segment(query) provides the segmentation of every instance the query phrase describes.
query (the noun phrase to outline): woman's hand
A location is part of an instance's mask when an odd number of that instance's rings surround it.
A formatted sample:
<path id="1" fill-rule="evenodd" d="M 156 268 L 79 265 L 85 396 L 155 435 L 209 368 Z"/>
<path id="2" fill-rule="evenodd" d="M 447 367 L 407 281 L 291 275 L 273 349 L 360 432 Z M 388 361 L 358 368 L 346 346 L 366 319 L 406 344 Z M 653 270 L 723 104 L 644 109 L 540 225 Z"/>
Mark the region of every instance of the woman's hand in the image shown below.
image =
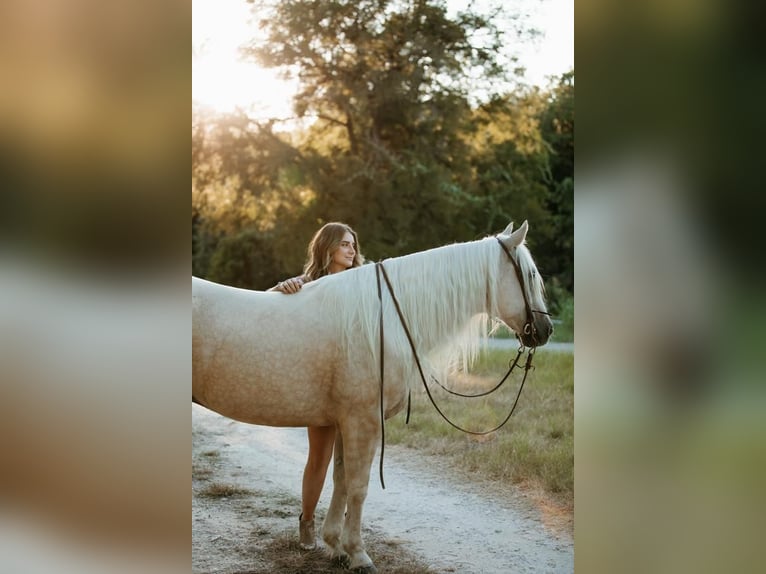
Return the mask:
<path id="1" fill-rule="evenodd" d="M 301 277 L 296 277 L 285 280 L 279 283 L 275 286 L 274 290 L 279 291 L 286 294 L 294 294 L 301 290 L 304 282 Z"/>

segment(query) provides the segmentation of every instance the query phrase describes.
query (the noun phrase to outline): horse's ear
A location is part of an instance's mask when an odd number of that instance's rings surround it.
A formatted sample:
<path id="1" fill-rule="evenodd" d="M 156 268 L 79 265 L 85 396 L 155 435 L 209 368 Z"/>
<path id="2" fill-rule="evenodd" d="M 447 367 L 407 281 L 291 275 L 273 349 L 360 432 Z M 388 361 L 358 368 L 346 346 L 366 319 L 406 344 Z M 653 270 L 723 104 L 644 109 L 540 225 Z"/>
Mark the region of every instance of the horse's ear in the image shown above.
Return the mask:
<path id="1" fill-rule="evenodd" d="M 505 229 L 500 235 L 509 236 L 512 234 L 513 230 L 513 226 L 514 224 L 512 220 L 507 227 Z"/>
<path id="2" fill-rule="evenodd" d="M 526 219 L 522 224 L 517 230 L 510 234 L 509 239 L 505 242 L 511 247 L 515 247 L 523 243 L 527 233 L 528 229 L 528 224 Z"/>

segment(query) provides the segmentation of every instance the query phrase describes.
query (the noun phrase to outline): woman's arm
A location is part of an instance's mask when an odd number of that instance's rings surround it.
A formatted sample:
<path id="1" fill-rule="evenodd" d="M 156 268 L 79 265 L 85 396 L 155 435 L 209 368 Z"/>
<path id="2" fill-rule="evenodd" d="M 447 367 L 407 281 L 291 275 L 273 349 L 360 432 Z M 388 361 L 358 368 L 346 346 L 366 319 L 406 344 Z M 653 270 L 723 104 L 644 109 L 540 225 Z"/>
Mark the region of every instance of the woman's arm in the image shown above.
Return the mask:
<path id="1" fill-rule="evenodd" d="M 297 277 L 291 278 L 281 282 L 266 291 L 277 291 L 281 292 L 285 294 L 293 294 L 299 292 L 305 282 L 303 275 Z"/>

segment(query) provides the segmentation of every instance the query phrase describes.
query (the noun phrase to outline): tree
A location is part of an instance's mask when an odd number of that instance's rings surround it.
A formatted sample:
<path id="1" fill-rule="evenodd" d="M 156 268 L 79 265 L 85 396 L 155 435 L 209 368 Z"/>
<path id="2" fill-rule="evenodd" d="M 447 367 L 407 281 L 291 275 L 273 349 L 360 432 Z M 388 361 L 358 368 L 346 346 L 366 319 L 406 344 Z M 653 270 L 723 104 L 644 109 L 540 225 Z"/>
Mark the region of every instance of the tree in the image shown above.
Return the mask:
<path id="1" fill-rule="evenodd" d="M 489 17 L 466 12 L 450 19 L 444 2 L 424 0 L 401 1 L 373 0 L 316 2 L 303 0 L 290 0 L 274 4 L 270 15 L 260 23 L 268 33 L 267 42 L 250 46 L 247 52 L 262 63 L 297 73 L 301 87 L 294 104 L 298 117 L 313 116 L 312 140 L 330 148 L 316 152 L 323 158 L 304 172 L 315 195 L 306 215 L 309 220 L 343 219 L 363 230 L 372 256 L 386 256 L 433 246 L 444 238 L 463 239 L 471 233 L 463 221 L 464 183 L 469 179 L 468 148 L 460 134 L 471 117 L 469 92 L 476 88 L 474 71 L 480 68 L 485 85 L 500 84 L 506 73 L 496 60 L 504 36 Z"/>
<path id="2" fill-rule="evenodd" d="M 538 117 L 545 105 L 544 97 L 537 89 L 519 88 L 512 92 L 483 105 L 474 112 L 471 132 L 467 134 L 472 148 L 471 159 L 473 178 L 470 189 L 473 200 L 473 226 L 486 234 L 499 230 L 511 220 L 521 223 L 520 218 L 528 220 L 534 232 L 531 237 L 532 243 L 549 232 L 545 205 L 547 189 L 545 182 L 545 173 L 548 168 L 549 149 L 540 132 Z"/>
<path id="3" fill-rule="evenodd" d="M 296 115 L 312 119 L 292 133 L 274 131 L 272 121 L 254 121 L 241 113 L 212 117 L 197 109 L 193 118 L 193 263 L 195 272 L 212 279 L 252 288 L 265 288 L 301 269 L 308 240 L 320 225 L 331 220 L 345 221 L 360 231 L 363 254 L 374 260 L 425 249 L 453 241 L 470 240 L 502 229 L 510 219 L 528 219 L 534 230 L 529 241 L 543 272 L 563 285 L 571 286 L 571 161 L 573 146 L 573 96 L 564 83 L 547 91 L 519 86 L 505 94 L 484 93 L 487 102 L 479 105 L 471 94 L 477 76 L 507 91 L 507 73 L 499 63 L 496 51 L 503 37 L 491 18 L 465 13 L 449 17 L 444 2 L 429 0 L 390 1 L 384 0 L 334 1 L 326 2 L 288 0 L 270 5 L 273 10 L 264 24 L 268 41 L 248 48 L 250 56 L 298 75 L 302 86 L 294 102 Z"/>
<path id="4" fill-rule="evenodd" d="M 574 106 L 574 70 L 561 76 L 551 90 L 548 104 L 540 117 L 541 135 L 551 148 L 547 184 L 549 189 L 547 207 L 552 227 L 552 233 L 549 240 L 543 246 L 546 257 L 540 262 L 567 292 L 572 293 L 574 288 Z"/>

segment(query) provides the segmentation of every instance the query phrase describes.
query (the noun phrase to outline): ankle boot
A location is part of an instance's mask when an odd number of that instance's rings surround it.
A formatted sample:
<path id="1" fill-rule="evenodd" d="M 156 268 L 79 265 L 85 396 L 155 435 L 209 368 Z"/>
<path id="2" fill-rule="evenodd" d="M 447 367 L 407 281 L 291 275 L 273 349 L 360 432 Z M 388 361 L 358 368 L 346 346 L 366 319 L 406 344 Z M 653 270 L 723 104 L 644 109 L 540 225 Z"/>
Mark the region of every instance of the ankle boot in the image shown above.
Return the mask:
<path id="1" fill-rule="evenodd" d="M 303 514 L 301 513 L 299 520 L 299 529 L 300 547 L 305 550 L 312 550 L 316 548 L 314 520 L 303 521 Z"/>

